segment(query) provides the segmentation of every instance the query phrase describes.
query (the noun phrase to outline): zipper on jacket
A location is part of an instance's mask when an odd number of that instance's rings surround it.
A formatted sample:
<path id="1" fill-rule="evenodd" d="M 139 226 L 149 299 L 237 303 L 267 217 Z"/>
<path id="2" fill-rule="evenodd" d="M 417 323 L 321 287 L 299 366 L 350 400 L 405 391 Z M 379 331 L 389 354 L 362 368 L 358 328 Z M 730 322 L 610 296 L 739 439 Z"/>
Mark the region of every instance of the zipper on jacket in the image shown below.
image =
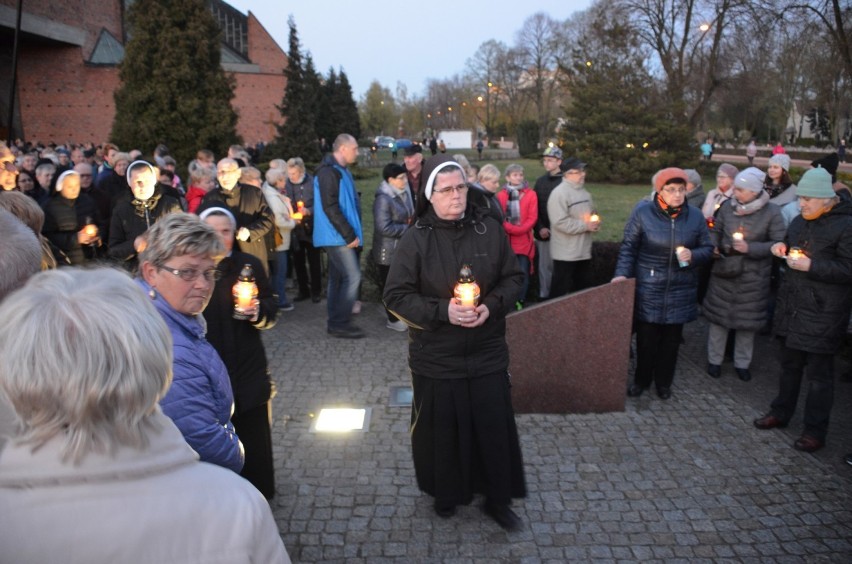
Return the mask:
<path id="1" fill-rule="evenodd" d="M 666 281 L 666 285 L 663 302 L 663 320 L 666 320 L 668 302 L 667 300 L 674 271 L 672 262 L 675 246 L 675 218 L 671 218 L 670 247 L 670 251 L 668 261 L 668 269 L 669 275 Z"/>

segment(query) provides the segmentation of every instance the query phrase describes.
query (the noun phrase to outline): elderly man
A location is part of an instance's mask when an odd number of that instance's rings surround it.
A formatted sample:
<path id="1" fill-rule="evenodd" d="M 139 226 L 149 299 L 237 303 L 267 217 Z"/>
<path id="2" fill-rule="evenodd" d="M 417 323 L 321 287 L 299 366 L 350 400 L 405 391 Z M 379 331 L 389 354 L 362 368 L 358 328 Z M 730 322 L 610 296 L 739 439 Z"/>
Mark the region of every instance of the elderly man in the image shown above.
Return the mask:
<path id="1" fill-rule="evenodd" d="M 418 144 L 412 144 L 404 149 L 403 159 L 407 174 L 407 179 L 412 202 L 416 203 L 421 187 L 423 181 L 421 175 L 423 164 L 422 146 Z"/>
<path id="2" fill-rule="evenodd" d="M 236 160 L 224 157 L 217 165 L 217 177 L 219 185 L 205 195 L 197 211 L 199 213 L 210 207 L 227 207 L 235 217 L 237 222 L 236 237 L 240 251 L 253 255 L 258 258 L 267 270 L 266 274 L 269 275 L 267 246 L 265 242 L 266 234 L 274 227 L 274 217 L 259 187 L 239 183 L 242 172 Z"/>
<path id="3" fill-rule="evenodd" d="M 351 323 L 352 310 L 356 301 L 361 280 L 358 249 L 363 241 L 360 204 L 353 177 L 347 167 L 357 161 L 358 145 L 355 138 L 347 134 L 340 134 L 333 143 L 333 152 L 325 156 L 315 175 L 314 190 L 315 219 L 313 237 L 314 247 L 325 247 L 329 260 L 329 277 L 327 301 L 328 316 L 327 329 L 329 335 L 339 338 L 361 338 L 365 334 Z"/>

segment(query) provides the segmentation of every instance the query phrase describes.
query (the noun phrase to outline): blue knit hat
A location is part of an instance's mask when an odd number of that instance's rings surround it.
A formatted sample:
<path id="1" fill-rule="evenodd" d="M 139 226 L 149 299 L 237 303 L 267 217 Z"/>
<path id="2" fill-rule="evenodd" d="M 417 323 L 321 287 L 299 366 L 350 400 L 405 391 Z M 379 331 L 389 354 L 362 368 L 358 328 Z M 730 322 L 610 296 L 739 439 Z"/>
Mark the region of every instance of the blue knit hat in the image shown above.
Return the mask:
<path id="1" fill-rule="evenodd" d="M 806 171 L 800 180 L 796 188 L 796 195 L 800 197 L 823 198 L 834 198 L 836 195 L 832 187 L 832 181 L 831 174 L 823 168 L 817 168 Z"/>

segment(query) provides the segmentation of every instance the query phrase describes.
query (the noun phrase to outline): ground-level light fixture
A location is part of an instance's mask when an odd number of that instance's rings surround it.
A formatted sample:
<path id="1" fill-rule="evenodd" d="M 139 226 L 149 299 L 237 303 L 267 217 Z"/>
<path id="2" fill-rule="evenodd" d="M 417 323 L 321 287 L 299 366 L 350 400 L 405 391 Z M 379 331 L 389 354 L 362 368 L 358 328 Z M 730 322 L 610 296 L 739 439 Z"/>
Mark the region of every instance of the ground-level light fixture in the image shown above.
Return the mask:
<path id="1" fill-rule="evenodd" d="M 310 414 L 313 419 L 310 428 L 310 432 L 317 433 L 335 433 L 366 432 L 369 430 L 369 426 L 371 415 L 371 408 L 367 407 L 361 408 L 330 407 L 326 408 L 321 408 L 316 415 Z"/>

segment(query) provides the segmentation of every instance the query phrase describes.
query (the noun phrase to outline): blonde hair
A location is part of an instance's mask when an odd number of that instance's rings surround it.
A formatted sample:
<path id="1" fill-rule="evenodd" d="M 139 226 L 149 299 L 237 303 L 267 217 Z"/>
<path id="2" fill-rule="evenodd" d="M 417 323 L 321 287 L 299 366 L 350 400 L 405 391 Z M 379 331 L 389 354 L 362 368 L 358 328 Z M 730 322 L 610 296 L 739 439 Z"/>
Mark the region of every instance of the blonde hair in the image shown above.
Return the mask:
<path id="1" fill-rule="evenodd" d="M 0 316 L 4 321 L 0 330 L 0 385 L 13 406 L 19 428 L 15 441 L 38 448 L 54 437 L 60 437 L 62 461 L 77 464 L 89 453 L 113 453 L 122 446 L 141 449 L 147 446 L 147 433 L 155 427 L 151 416 L 171 383 L 172 373 L 172 338 L 164 322 L 142 290 L 124 273 L 110 268 L 84 269 L 68 268 L 43 272 L 34 276 L 23 289 L 9 296 L 0 306 Z"/>
<path id="2" fill-rule="evenodd" d="M 498 180 L 500 179 L 500 171 L 495 165 L 491 164 L 487 164 L 482 167 L 477 176 L 477 181 L 487 180 L 491 179 Z"/>

